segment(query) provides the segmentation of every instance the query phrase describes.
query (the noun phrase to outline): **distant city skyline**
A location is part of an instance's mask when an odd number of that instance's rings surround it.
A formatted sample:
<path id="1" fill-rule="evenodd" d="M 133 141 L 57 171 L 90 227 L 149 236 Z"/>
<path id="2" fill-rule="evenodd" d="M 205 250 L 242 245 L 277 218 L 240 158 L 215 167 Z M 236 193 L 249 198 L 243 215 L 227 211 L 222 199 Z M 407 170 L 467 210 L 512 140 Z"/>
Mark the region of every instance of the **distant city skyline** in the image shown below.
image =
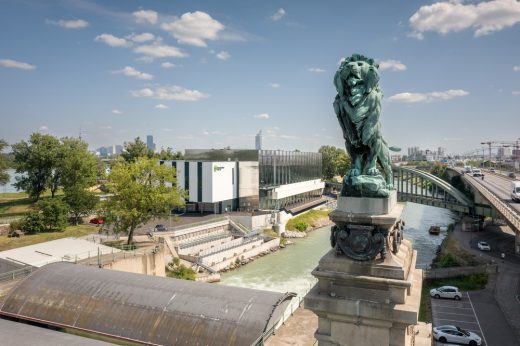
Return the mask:
<path id="1" fill-rule="evenodd" d="M 415 2 L 387 1 L 353 3 L 337 0 L 327 2 L 265 1 L 246 5 L 240 0 L 185 2 L 148 1 L 144 4 L 133 0 L 121 2 L 85 0 L 45 2 L 33 0 L 20 1 L 6 0 L 0 6 L 0 38 L 3 44 L 0 54 L 0 116 L 4 123 L 0 130 L 0 137 L 11 143 L 27 140 L 31 133 L 39 131 L 60 137 L 81 135 L 92 149 L 111 143 L 121 143 L 152 133 L 157 146 L 177 150 L 193 148 L 254 148 L 255 134 L 262 128 L 264 149 L 315 151 L 323 144 L 344 147 L 341 131 L 331 105 L 335 95 L 332 78 L 341 58 L 357 52 L 372 57 L 379 62 L 380 83 L 384 94 L 381 119 L 383 134 L 389 145 L 401 147 L 446 148 L 446 153 L 460 153 L 481 147 L 481 142 L 519 139 L 520 79 L 520 3 L 508 0 Z"/>

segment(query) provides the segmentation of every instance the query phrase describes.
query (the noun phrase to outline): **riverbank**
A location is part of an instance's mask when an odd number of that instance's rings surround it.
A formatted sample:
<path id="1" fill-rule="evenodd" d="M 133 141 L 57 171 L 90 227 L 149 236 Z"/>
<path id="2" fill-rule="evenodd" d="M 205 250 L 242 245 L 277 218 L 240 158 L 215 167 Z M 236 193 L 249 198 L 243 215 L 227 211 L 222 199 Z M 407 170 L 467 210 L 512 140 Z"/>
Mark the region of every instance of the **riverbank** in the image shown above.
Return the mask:
<path id="1" fill-rule="evenodd" d="M 311 210 L 289 220 L 286 224 L 285 228 L 287 231 L 300 232 L 308 232 L 324 227 L 328 226 L 333 224 L 331 220 L 329 219 L 329 215 L 332 210 Z"/>

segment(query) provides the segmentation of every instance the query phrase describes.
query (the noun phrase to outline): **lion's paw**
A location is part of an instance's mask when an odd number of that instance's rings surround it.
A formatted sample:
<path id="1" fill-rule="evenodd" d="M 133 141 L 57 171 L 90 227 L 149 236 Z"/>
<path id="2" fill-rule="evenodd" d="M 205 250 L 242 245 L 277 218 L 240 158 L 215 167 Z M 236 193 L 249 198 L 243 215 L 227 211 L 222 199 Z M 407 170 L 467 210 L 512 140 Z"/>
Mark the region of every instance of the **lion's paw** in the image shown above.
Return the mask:
<path id="1" fill-rule="evenodd" d="M 360 175 L 360 171 L 358 169 L 354 168 L 350 170 L 349 175 L 350 176 L 358 176 Z"/>
<path id="2" fill-rule="evenodd" d="M 379 173 L 378 169 L 376 168 L 371 168 L 367 170 L 367 174 L 370 175 L 378 175 Z"/>
<path id="3" fill-rule="evenodd" d="M 386 185 L 387 189 L 389 190 L 393 190 L 394 189 L 394 185 L 391 183 L 387 184 Z"/>

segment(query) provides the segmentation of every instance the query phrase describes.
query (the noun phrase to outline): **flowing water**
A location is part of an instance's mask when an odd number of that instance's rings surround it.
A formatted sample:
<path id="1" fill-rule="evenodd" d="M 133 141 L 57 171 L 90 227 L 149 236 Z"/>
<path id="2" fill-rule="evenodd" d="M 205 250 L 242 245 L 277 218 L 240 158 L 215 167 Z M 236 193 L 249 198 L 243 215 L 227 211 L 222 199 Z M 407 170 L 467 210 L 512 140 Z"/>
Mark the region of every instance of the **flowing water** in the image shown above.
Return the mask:
<path id="1" fill-rule="evenodd" d="M 10 178 L 10 181 L 5 185 L 0 185 L 0 193 L 6 193 L 17 192 L 16 188 L 12 185 L 17 181 L 15 179 L 16 175 L 15 170 L 11 169 L 8 169 L 7 172 Z"/>
<path id="2" fill-rule="evenodd" d="M 227 285 L 269 290 L 281 292 L 295 292 L 302 296 L 317 282 L 311 273 L 318 263 L 319 259 L 330 249 L 330 226 L 311 231 L 306 238 L 292 240 L 296 245 L 290 245 L 283 249 L 258 259 L 238 269 L 222 274 L 221 283 Z M 422 268 L 427 268 L 435 256 L 437 248 L 446 234 L 446 227 L 441 227 L 441 235 L 430 235 L 428 231 L 431 225 L 445 226 L 457 220 L 457 216 L 449 210 L 411 203 L 407 203 L 401 218 L 405 221 L 405 238 L 411 241 L 418 252 L 417 267 Z"/>

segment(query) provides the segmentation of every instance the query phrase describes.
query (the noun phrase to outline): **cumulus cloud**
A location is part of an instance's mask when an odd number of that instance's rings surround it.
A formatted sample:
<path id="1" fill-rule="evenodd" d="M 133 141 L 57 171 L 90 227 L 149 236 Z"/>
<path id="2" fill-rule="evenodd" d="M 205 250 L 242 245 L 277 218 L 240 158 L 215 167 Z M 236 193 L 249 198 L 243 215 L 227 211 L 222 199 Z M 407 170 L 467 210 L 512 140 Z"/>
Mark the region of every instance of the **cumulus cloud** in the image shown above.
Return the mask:
<path id="1" fill-rule="evenodd" d="M 405 65 L 401 62 L 397 60 L 384 60 L 379 62 L 379 70 L 383 71 L 386 70 L 399 71 L 403 71 L 407 69 L 406 65 Z"/>
<path id="2" fill-rule="evenodd" d="M 40 125 L 39 131 L 42 132 L 48 132 L 49 130 L 48 126 L 44 125 L 42 125 L 41 127 Z"/>
<path id="3" fill-rule="evenodd" d="M 439 2 L 429 5 L 421 6 L 418 11 L 410 17 L 409 22 L 414 31 L 413 32 L 416 37 L 422 39 L 421 33 L 431 31 L 446 34 L 450 32 L 456 32 L 468 29 L 474 30 L 474 36 L 478 37 L 490 34 L 512 26 L 520 21 L 520 2 L 513 0 L 494 0 L 477 3 L 479 4 L 468 3 L 466 4 L 461 1 L 445 1 Z"/>
<path id="4" fill-rule="evenodd" d="M 152 98 L 160 100 L 192 101 L 197 101 L 210 96 L 198 90 L 192 90 L 183 88 L 179 86 L 174 85 L 172 86 L 160 86 L 153 88 L 145 88 L 138 90 L 131 91 L 131 94 L 135 97 L 141 97 Z"/>
<path id="5" fill-rule="evenodd" d="M 123 69 L 114 71 L 111 73 L 118 74 L 122 74 L 126 76 L 133 77 L 144 80 L 150 80 L 154 78 L 154 76 L 150 74 L 142 72 L 137 70 L 133 67 L 129 66 L 125 66 Z"/>
<path id="6" fill-rule="evenodd" d="M 0 66 L 2 66 L 8 68 L 13 68 L 25 70 L 32 70 L 36 69 L 36 66 L 28 63 L 17 61 L 10 59 L 1 59 L 0 62 Z"/>
<path id="7" fill-rule="evenodd" d="M 284 17 L 286 13 L 286 12 L 283 8 L 279 8 L 271 17 L 272 20 L 274 21 L 278 21 Z"/>
<path id="8" fill-rule="evenodd" d="M 279 88 L 280 86 L 280 84 L 276 83 L 269 83 L 269 86 L 272 88 Z"/>
<path id="9" fill-rule="evenodd" d="M 158 109 L 168 109 L 170 108 L 166 105 L 162 104 L 159 104 L 155 105 L 155 108 Z"/>
<path id="10" fill-rule="evenodd" d="M 122 115 L 123 113 L 123 112 L 117 109 L 113 109 L 112 112 L 112 114 L 118 115 Z"/>
<path id="11" fill-rule="evenodd" d="M 135 17 L 137 23 L 143 23 L 156 24 L 158 19 L 158 14 L 156 11 L 150 10 L 141 10 L 139 11 L 133 12 L 133 16 Z"/>
<path id="12" fill-rule="evenodd" d="M 512 91 L 512 95 L 520 95 L 520 91 Z"/>
<path id="13" fill-rule="evenodd" d="M 132 34 L 127 37 L 129 39 L 135 42 L 140 43 L 141 43 L 154 40 L 155 36 L 153 34 L 149 33 L 142 33 L 140 34 Z"/>
<path id="14" fill-rule="evenodd" d="M 161 62 L 161 67 L 168 69 L 175 67 L 176 65 L 170 62 L 163 62 L 162 64 Z"/>
<path id="15" fill-rule="evenodd" d="M 516 72 L 520 72 L 520 65 L 516 66 L 513 66 L 513 71 Z"/>
<path id="16" fill-rule="evenodd" d="M 440 100 L 449 100 L 457 97 L 461 97 L 469 95 L 469 92 L 461 89 L 451 89 L 446 91 L 437 91 L 426 93 L 411 93 L 407 92 L 403 93 L 399 93 L 395 95 L 389 97 L 387 100 L 391 102 L 410 103 L 426 102 L 430 102 Z"/>
<path id="17" fill-rule="evenodd" d="M 189 55 L 177 47 L 158 43 L 156 43 L 149 45 L 145 45 L 139 46 L 134 49 L 134 52 L 142 54 L 152 58 L 181 57 L 186 57 Z"/>
<path id="18" fill-rule="evenodd" d="M 325 70 L 321 68 L 309 68 L 308 71 L 310 72 L 317 73 L 321 73 L 325 72 Z"/>
<path id="19" fill-rule="evenodd" d="M 201 47 L 206 47 L 207 45 L 206 40 L 216 40 L 220 31 L 224 29 L 224 25 L 214 19 L 207 13 L 199 11 L 184 13 L 180 18 L 176 18 L 170 22 L 161 24 L 161 28 L 171 34 L 181 44 L 186 44 Z"/>
<path id="20" fill-rule="evenodd" d="M 98 35 L 95 39 L 96 42 L 101 42 L 106 44 L 112 47 L 125 47 L 130 45 L 130 43 L 126 39 L 117 37 L 110 34 L 100 34 L 102 35 Z"/>
<path id="21" fill-rule="evenodd" d="M 49 24 L 59 26 L 63 28 L 70 29 L 78 29 L 85 28 L 89 26 L 89 22 L 86 21 L 81 19 L 77 19 L 75 20 L 57 20 L 59 21 L 47 20 L 46 23 Z"/>
<path id="22" fill-rule="evenodd" d="M 224 51 L 219 51 L 221 52 L 216 53 L 216 57 L 221 60 L 226 60 L 230 58 L 231 56 L 228 52 Z"/>
<path id="23" fill-rule="evenodd" d="M 252 117 L 259 119 L 269 119 L 270 117 L 271 116 L 267 113 L 263 113 L 255 115 Z"/>

